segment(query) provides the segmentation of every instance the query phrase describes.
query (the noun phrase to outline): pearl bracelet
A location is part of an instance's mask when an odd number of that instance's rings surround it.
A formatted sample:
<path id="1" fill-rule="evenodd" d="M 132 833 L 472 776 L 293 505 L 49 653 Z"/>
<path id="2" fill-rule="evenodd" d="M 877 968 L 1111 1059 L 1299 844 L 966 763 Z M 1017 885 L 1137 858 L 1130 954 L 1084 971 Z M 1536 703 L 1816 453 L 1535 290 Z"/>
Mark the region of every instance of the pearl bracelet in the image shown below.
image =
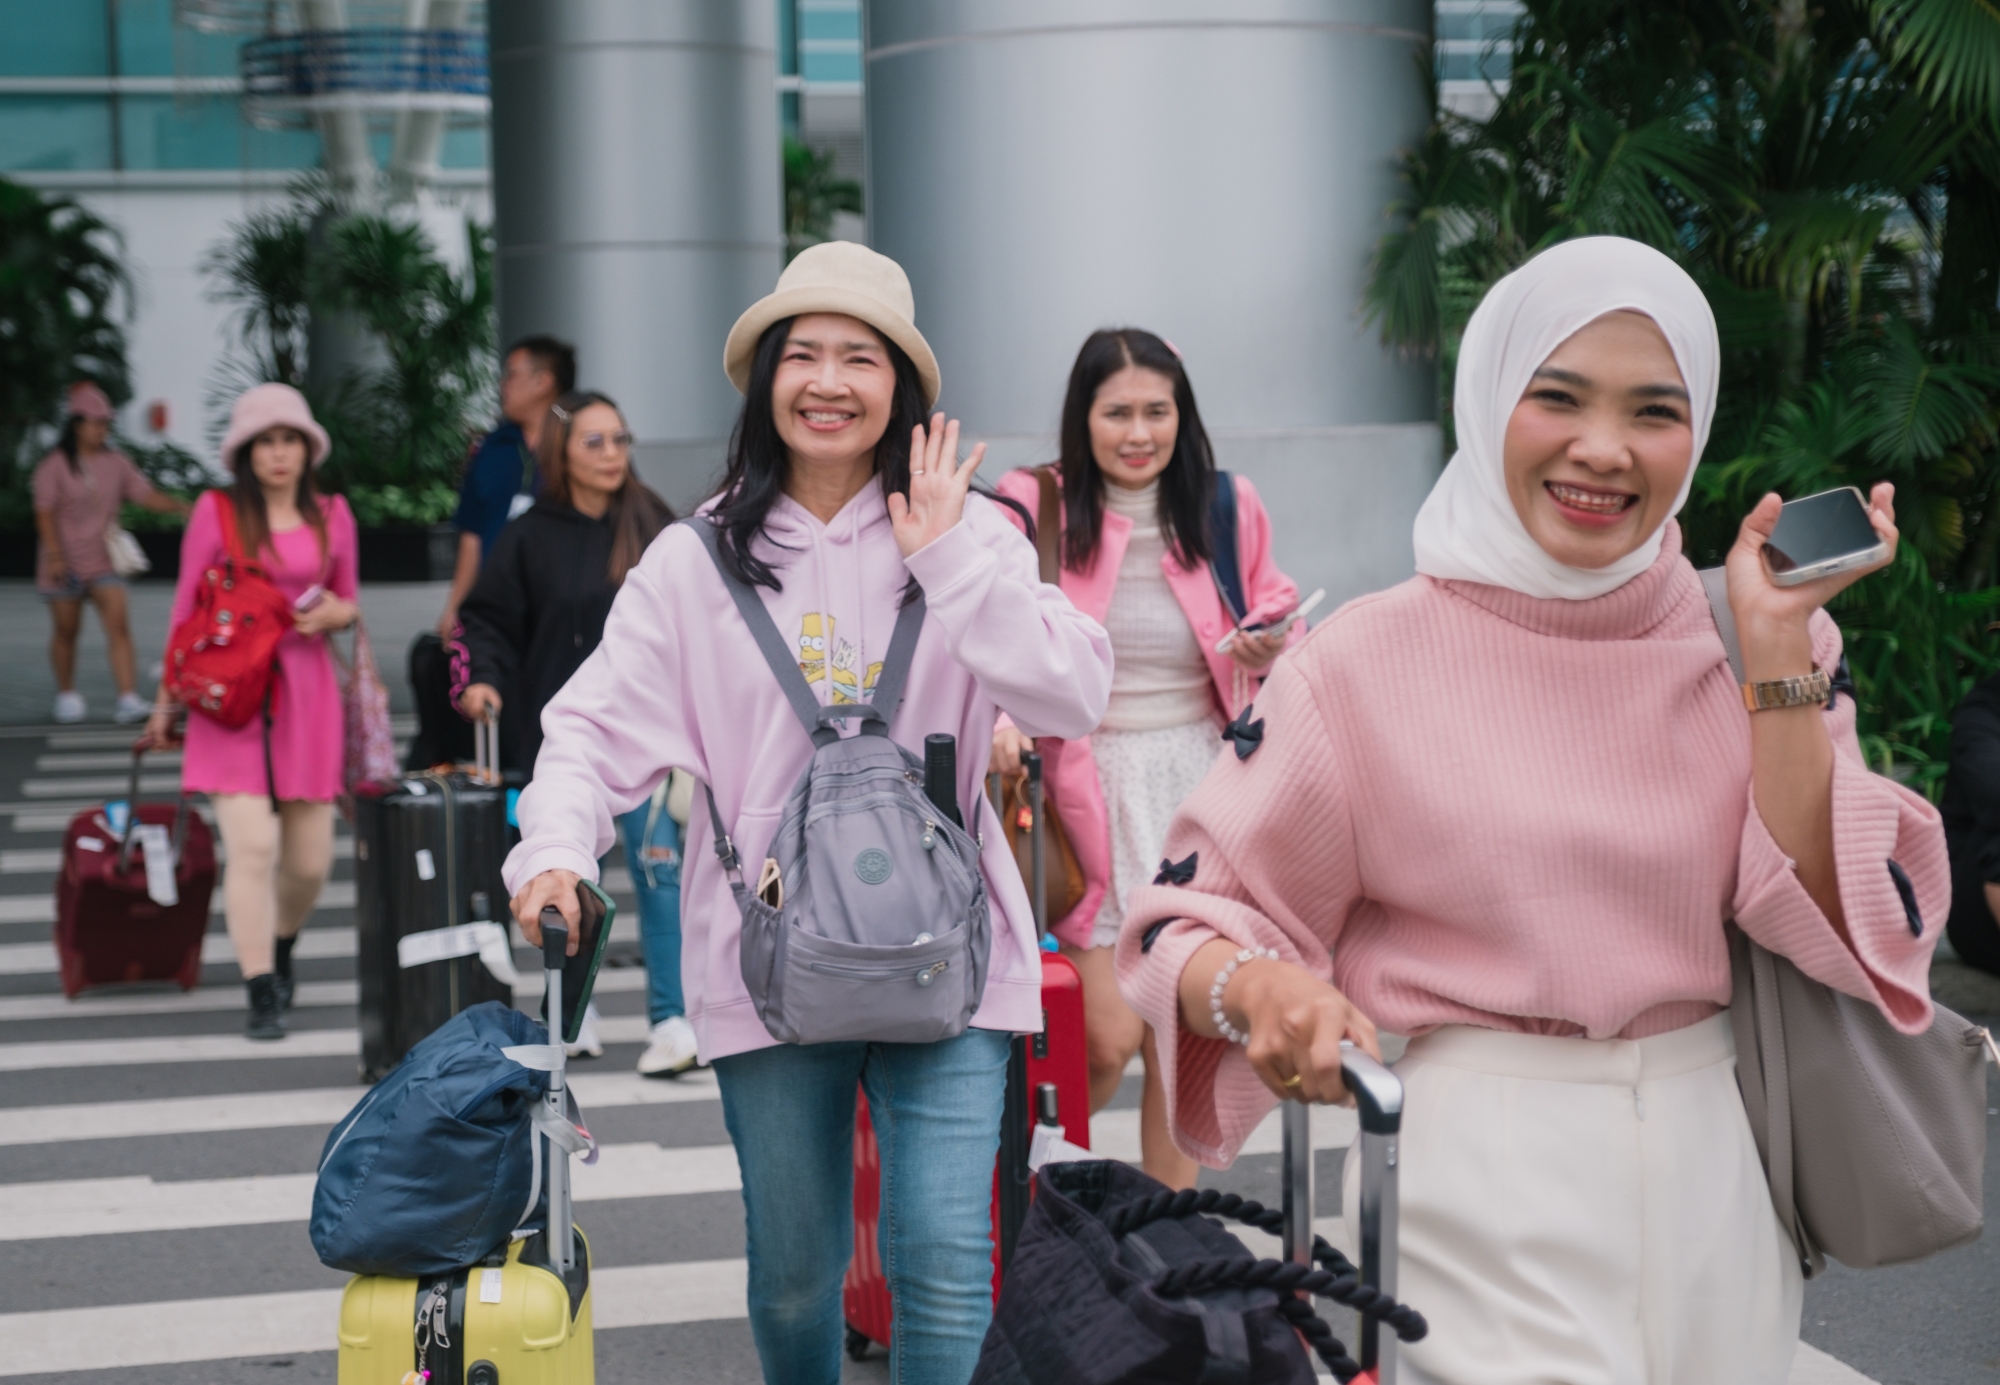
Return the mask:
<path id="1" fill-rule="evenodd" d="M 1248 1045 L 1251 1036 L 1246 1032 L 1238 1030 L 1227 1021 L 1222 1008 L 1222 997 L 1231 978 L 1242 964 L 1259 959 L 1281 961 L 1282 957 L 1276 950 L 1260 947 L 1241 949 L 1225 966 L 1218 971 L 1210 991 L 1210 1006 L 1211 1016 L 1220 1033 L 1227 1041 L 1240 1045 Z"/>

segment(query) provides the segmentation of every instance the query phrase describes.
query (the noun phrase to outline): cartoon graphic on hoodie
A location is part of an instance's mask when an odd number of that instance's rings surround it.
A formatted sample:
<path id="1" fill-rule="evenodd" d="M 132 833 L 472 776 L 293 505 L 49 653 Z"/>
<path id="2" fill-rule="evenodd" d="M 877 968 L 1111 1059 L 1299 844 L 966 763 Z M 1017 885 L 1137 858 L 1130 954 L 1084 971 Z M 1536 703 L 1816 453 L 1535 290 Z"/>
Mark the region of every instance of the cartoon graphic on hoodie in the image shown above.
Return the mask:
<path id="1" fill-rule="evenodd" d="M 836 704 L 857 703 L 872 693 L 884 664 L 879 661 L 868 665 L 857 693 L 855 670 L 860 658 L 860 652 L 854 645 L 843 639 L 837 642 L 832 661 L 832 702 Z"/>
<path id="2" fill-rule="evenodd" d="M 799 667 L 809 683 L 817 683 L 825 677 L 825 653 L 828 645 L 832 622 L 825 621 L 826 630 L 822 631 L 822 615 L 817 612 L 808 612 L 802 616 L 798 645 L 800 653 Z"/>

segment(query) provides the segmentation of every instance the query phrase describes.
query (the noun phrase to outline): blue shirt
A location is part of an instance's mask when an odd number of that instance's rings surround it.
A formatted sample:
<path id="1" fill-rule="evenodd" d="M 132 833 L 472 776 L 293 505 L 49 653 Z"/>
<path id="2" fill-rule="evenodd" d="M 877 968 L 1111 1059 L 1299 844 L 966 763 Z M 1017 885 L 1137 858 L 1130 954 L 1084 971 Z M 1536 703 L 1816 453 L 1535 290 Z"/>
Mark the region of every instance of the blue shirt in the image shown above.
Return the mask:
<path id="1" fill-rule="evenodd" d="M 485 437 L 467 468 L 453 524 L 462 533 L 473 533 L 481 539 L 481 565 L 511 517 L 516 495 L 525 493 L 531 499 L 539 493 L 540 474 L 519 425 L 507 420 Z"/>

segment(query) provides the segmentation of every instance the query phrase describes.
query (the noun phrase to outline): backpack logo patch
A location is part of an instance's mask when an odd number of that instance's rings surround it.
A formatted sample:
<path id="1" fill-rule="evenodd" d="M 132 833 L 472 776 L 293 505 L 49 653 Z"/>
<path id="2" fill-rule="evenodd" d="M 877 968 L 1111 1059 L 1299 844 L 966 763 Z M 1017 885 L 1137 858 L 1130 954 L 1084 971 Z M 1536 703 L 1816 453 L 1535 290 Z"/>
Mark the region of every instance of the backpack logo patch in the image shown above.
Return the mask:
<path id="1" fill-rule="evenodd" d="M 893 872 L 893 863 L 889 855 L 883 850 L 871 848 L 859 853 L 853 862 L 855 874 L 866 884 L 879 885 L 887 881 Z"/>

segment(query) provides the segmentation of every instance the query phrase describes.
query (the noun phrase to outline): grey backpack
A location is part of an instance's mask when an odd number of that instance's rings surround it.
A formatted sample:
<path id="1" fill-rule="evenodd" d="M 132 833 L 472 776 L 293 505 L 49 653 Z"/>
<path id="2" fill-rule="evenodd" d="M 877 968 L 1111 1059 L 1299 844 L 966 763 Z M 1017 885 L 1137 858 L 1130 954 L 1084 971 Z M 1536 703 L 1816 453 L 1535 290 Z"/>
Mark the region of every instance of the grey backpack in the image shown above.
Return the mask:
<path id="1" fill-rule="evenodd" d="M 889 738 L 926 610 L 919 592 L 900 611 L 871 702 L 821 706 L 756 589 L 733 578 L 720 562 L 714 526 L 704 517 L 685 521 L 701 537 L 760 650 L 814 745 L 813 758 L 789 795 L 756 890 L 745 885 L 741 858 L 709 793 L 706 797 L 718 852 L 742 916 L 740 967 L 746 989 L 768 1031 L 781 1042 L 934 1042 L 962 1033 L 982 997 L 990 946 L 989 905 L 975 841 L 932 803 L 923 790 L 922 761 Z M 859 734 L 843 739 L 837 721 L 860 718 Z"/>

